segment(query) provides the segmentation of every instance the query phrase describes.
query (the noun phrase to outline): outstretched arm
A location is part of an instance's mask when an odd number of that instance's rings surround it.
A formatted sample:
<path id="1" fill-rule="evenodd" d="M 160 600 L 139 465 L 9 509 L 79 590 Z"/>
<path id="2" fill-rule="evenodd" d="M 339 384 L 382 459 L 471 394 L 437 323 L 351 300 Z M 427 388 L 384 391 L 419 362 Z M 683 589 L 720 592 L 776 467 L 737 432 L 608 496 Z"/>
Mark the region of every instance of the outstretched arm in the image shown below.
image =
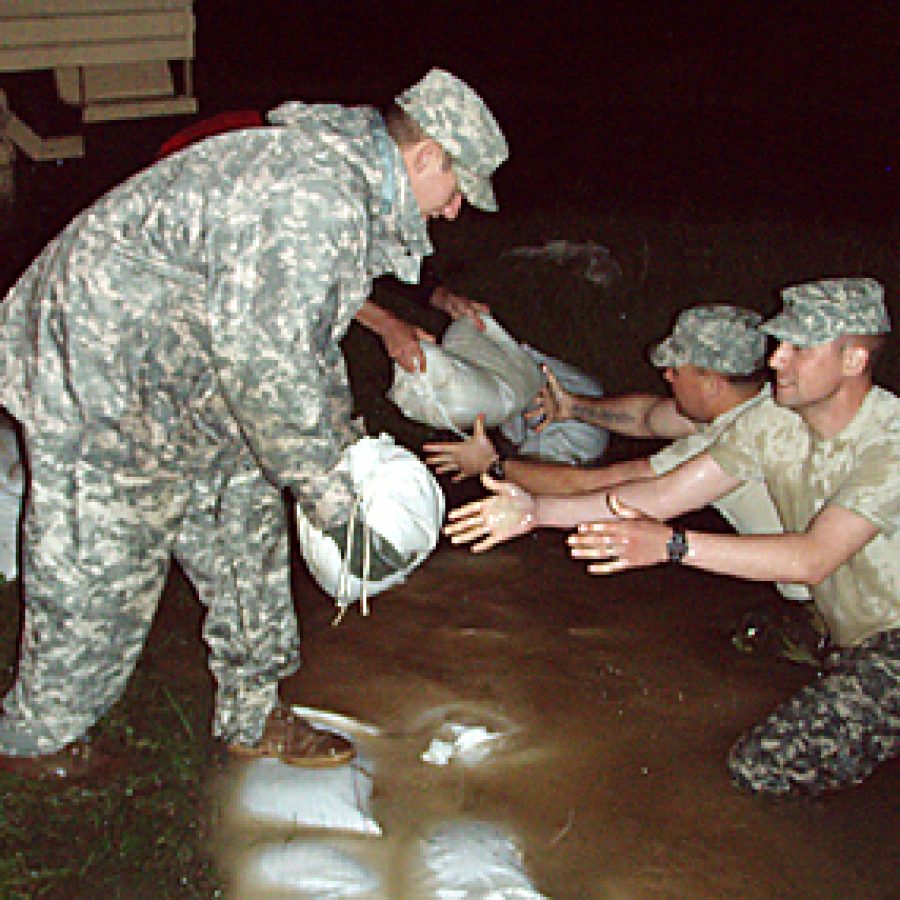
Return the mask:
<path id="1" fill-rule="evenodd" d="M 483 475 L 482 482 L 494 495 L 450 511 L 450 523 L 444 530 L 454 543 L 461 544 L 485 537 L 473 550 L 478 552 L 539 527 L 570 528 L 584 522 L 599 522 L 619 518 L 619 501 L 627 507 L 655 519 L 664 520 L 701 507 L 733 490 L 740 482 L 723 471 L 708 453 L 703 453 L 663 476 L 624 484 L 611 491 L 602 491 L 583 495 L 534 497 L 507 482 L 496 482 Z M 516 500 L 510 505 L 509 498 Z"/>
<path id="2" fill-rule="evenodd" d="M 444 532 L 454 544 L 475 543 L 471 550 L 477 554 L 495 545 L 526 533 L 534 527 L 535 501 L 530 495 L 508 482 L 498 482 L 484 474 L 481 481 L 487 489 L 493 492 L 491 496 L 455 509 L 449 513 L 450 524 L 444 528 Z"/>
<path id="3" fill-rule="evenodd" d="M 696 428 L 693 422 L 679 413 L 672 398 L 637 393 L 608 397 L 593 397 L 569 393 L 561 385 L 551 370 L 544 365 L 546 383 L 535 399 L 536 408 L 525 415 L 532 420 L 540 420 L 536 427 L 539 432 L 553 422 L 573 419 L 626 436 L 652 438 L 677 439 L 694 433 Z"/>
<path id="4" fill-rule="evenodd" d="M 585 468 L 567 464 L 524 459 L 508 459 L 503 462 L 506 479 L 534 495 L 566 495 L 596 491 L 627 481 L 651 477 L 655 474 L 647 459 L 643 458 L 600 468 Z M 501 456 L 485 431 L 484 416 L 480 415 L 476 419 L 471 436 L 463 440 L 446 442 L 430 442 L 423 445 L 427 463 L 440 475 L 451 474 L 454 482 L 486 473 L 491 464 Z"/>
<path id="5" fill-rule="evenodd" d="M 427 464 L 433 467 L 438 475 L 452 474 L 454 483 L 470 477 L 486 473 L 492 462 L 499 459 L 499 454 L 486 432 L 484 414 L 479 414 L 476 418 L 471 436 L 463 440 L 446 442 L 430 442 L 423 444 Z"/>
<path id="6" fill-rule="evenodd" d="M 689 550 L 682 564 L 708 571 L 759 581 L 779 581 L 814 585 L 826 578 L 877 534 L 877 527 L 862 516 L 838 506 L 826 505 L 803 533 L 772 535 L 748 535 L 714 534 L 691 531 L 686 533 Z M 587 571 L 592 574 L 607 574 L 656 564 L 667 561 L 666 545 L 672 535 L 672 528 L 663 522 L 643 516 L 635 510 L 624 508 L 618 520 L 583 524 L 568 540 L 573 558 L 598 561 L 588 564 Z"/>

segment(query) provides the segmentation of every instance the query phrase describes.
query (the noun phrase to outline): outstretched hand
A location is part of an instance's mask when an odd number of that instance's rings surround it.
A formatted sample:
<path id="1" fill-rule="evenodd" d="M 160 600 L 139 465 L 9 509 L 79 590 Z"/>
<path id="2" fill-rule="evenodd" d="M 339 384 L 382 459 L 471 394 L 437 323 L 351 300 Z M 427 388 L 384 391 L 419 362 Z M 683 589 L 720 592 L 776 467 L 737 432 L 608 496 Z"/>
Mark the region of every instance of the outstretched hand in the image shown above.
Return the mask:
<path id="1" fill-rule="evenodd" d="M 482 484 L 494 494 L 488 497 L 465 505 L 451 511 L 448 516 L 450 523 L 443 530 L 453 544 L 466 544 L 478 541 L 472 548 L 473 552 L 478 553 L 530 531 L 534 527 L 535 511 L 535 502 L 531 495 L 510 482 L 498 481 L 482 474 Z"/>
<path id="2" fill-rule="evenodd" d="M 666 562 L 668 558 L 667 544 L 672 534 L 672 528 L 665 523 L 648 517 L 638 510 L 628 506 L 610 493 L 608 501 L 609 508 L 616 515 L 615 519 L 608 521 L 584 523 L 567 540 L 573 559 L 600 560 L 587 566 L 588 574 L 612 574 L 629 569 L 646 567 Z"/>
<path id="3" fill-rule="evenodd" d="M 493 461 L 498 458 L 498 454 L 485 429 L 485 414 L 479 414 L 475 421 L 472 436 L 460 441 L 446 442 L 431 442 L 423 444 L 423 451 L 427 454 L 426 463 L 434 468 L 438 475 L 452 474 L 454 483 L 461 481 L 468 477 L 484 473 Z"/>
<path id="4" fill-rule="evenodd" d="M 546 364 L 541 367 L 545 376 L 545 385 L 535 397 L 533 401 L 534 408 L 525 413 L 525 418 L 534 425 L 537 432 L 541 432 L 549 425 L 554 422 L 567 420 L 572 417 L 572 395 L 564 389 L 552 371 Z"/>

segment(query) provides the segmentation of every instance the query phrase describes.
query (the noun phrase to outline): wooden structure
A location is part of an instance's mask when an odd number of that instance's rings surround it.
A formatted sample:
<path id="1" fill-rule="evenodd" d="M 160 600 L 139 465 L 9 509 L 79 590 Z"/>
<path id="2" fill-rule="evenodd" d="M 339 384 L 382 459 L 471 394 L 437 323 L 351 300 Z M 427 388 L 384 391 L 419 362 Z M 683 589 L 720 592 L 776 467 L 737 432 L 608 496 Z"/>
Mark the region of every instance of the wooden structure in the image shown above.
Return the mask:
<path id="1" fill-rule="evenodd" d="M 192 82 L 192 63 L 194 56 L 194 17 L 192 0 L 1 0 L 0 5 L 0 74 L 51 71 L 60 101 L 78 107 L 83 123 L 191 113 L 198 109 Z M 82 134 L 42 138 L 28 123 L 28 110 L 11 110 L 4 92 L 0 89 L 0 166 L 9 165 L 16 148 L 35 160 L 67 158 L 84 154 Z"/>

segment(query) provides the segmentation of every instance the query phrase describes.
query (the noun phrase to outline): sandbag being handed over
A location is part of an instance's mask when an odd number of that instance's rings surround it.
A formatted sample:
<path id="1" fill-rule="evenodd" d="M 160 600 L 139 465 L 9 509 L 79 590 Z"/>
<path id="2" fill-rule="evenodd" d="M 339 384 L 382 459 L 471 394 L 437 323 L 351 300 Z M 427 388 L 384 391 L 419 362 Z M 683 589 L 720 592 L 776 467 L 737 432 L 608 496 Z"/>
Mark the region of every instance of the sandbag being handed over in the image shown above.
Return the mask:
<path id="1" fill-rule="evenodd" d="M 312 525 L 299 506 L 295 510 L 300 551 L 312 575 L 321 588 L 336 600 L 340 616 L 356 599 L 361 601 L 363 613 L 367 613 L 366 600 L 404 581 L 409 573 L 424 561 L 437 544 L 445 508 L 443 493 L 429 469 L 411 452 L 397 445 L 389 435 L 383 434 L 378 438 L 364 437 L 346 449 L 342 463 L 351 473 L 356 499 L 347 525 L 331 532 L 323 532 Z"/>
<path id="2" fill-rule="evenodd" d="M 406 417 L 424 424 L 461 433 L 461 429 L 470 429 L 479 413 L 484 413 L 487 427 L 497 426 L 526 408 L 542 386 L 542 375 L 539 363 L 489 315 L 482 315 L 486 331 L 479 331 L 468 318 L 458 319 L 449 326 L 439 344 L 422 343 L 427 365 L 424 372 L 410 373 L 395 364 L 393 383 L 387 395 Z"/>
<path id="3" fill-rule="evenodd" d="M 519 414 L 506 421 L 501 428 L 502 435 L 516 446 L 519 455 L 527 458 L 578 465 L 587 465 L 596 462 L 606 450 L 609 443 L 609 432 L 603 428 L 575 420 L 555 421 L 538 431 L 538 422 Z M 567 392 L 590 397 L 602 397 L 604 392 L 599 380 L 567 363 L 547 355 L 523 343 L 523 349 L 539 364 L 547 366 L 553 373 L 559 383 Z"/>

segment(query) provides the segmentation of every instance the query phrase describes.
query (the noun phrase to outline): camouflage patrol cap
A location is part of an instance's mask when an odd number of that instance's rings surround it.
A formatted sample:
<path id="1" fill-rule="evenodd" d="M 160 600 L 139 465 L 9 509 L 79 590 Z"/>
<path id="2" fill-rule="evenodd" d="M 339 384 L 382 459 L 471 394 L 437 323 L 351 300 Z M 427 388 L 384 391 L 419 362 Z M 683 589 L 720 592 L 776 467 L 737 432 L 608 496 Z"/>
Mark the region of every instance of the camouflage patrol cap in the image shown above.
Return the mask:
<path id="1" fill-rule="evenodd" d="M 884 301 L 884 290 L 881 284 L 872 278 L 835 278 L 814 281 L 788 287 L 781 291 L 784 309 L 760 328 L 777 339 L 802 347 L 813 346 L 829 342 L 842 335 L 867 335 L 887 333 L 892 329 Z"/>
<path id="2" fill-rule="evenodd" d="M 438 142 L 449 155 L 462 193 L 471 204 L 483 210 L 494 211 L 498 209 L 490 179 L 492 174 L 508 156 L 507 143 L 496 121 L 480 96 L 465 83 L 446 71 L 434 68 L 420 81 L 400 94 L 394 102 L 415 120 L 429 137 Z"/>
<path id="3" fill-rule="evenodd" d="M 750 310 L 723 304 L 692 307 L 681 312 L 670 335 L 651 350 L 650 359 L 654 367 L 663 368 L 692 365 L 731 375 L 747 375 L 763 368 L 766 352 L 766 338 L 757 328 L 762 320 L 758 314 Z"/>

